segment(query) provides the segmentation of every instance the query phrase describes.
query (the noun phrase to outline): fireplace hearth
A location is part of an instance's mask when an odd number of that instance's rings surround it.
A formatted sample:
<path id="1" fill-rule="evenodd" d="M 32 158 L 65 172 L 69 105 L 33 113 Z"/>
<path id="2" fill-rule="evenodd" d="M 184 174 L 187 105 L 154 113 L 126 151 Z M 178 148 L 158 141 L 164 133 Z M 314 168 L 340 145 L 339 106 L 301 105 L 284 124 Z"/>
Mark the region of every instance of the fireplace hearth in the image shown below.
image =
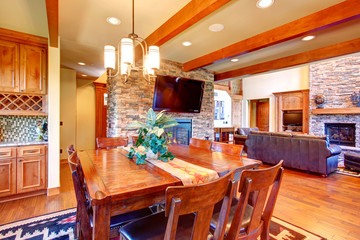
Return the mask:
<path id="1" fill-rule="evenodd" d="M 355 138 L 355 123 L 325 123 L 325 133 L 329 138 L 330 144 L 333 144 L 345 146 L 354 146 L 354 148 L 356 143 Z"/>
<path id="2" fill-rule="evenodd" d="M 176 121 L 180 124 L 176 126 L 168 129 L 167 128 L 167 132 L 171 132 L 173 135 L 171 142 L 180 144 L 189 145 L 190 138 L 192 137 L 192 120 L 190 119 L 176 119 Z"/>

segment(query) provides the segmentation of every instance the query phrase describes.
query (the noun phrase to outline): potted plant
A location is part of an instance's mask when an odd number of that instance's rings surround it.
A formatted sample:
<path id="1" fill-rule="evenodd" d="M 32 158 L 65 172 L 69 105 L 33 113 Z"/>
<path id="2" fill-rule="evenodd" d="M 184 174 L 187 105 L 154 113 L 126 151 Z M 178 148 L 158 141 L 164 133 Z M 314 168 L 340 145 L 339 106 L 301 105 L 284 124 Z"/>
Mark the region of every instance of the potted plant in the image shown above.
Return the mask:
<path id="1" fill-rule="evenodd" d="M 141 117 L 146 120 L 143 122 L 137 121 L 131 122 L 128 126 L 128 128 L 137 128 L 139 136 L 134 146 L 137 148 L 142 146 L 146 149 L 142 153 L 138 151 L 133 147 L 131 147 L 128 156 L 131 160 L 136 154 L 137 159 L 136 162 L 138 164 L 146 164 L 145 158 L 153 158 L 161 160 L 166 162 L 174 159 L 175 155 L 168 151 L 168 144 L 173 133 L 167 133 L 164 129 L 178 125 L 177 121 L 171 116 L 165 115 L 165 110 L 162 111 L 156 114 L 151 107 L 147 113 L 146 117 Z"/>

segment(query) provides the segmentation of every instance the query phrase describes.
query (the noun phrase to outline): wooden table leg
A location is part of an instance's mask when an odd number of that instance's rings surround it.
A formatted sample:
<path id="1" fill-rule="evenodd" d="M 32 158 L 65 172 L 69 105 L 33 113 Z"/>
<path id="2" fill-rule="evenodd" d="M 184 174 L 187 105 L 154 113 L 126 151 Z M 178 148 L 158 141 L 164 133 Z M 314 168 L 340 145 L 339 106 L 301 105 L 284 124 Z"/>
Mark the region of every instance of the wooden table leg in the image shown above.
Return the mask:
<path id="1" fill-rule="evenodd" d="M 111 206 L 110 202 L 106 204 L 93 206 L 93 224 L 94 222 L 93 230 L 93 234 L 92 239 L 94 240 L 98 240 L 109 239 L 110 233 L 110 206 Z"/>

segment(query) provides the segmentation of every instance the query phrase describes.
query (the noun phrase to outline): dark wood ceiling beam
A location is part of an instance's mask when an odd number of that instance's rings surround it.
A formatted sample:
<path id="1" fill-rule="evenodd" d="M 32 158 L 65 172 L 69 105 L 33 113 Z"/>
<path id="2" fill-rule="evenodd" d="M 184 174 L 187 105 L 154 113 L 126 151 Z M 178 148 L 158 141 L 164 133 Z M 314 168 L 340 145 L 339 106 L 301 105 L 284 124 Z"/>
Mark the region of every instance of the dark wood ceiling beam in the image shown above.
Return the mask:
<path id="1" fill-rule="evenodd" d="M 205 17 L 226 4 L 232 0 L 192 0 L 184 7 L 169 19 L 145 39 L 148 46 L 153 45 L 160 46 Z M 141 52 L 140 46 L 137 47 L 137 53 Z"/>
<path id="2" fill-rule="evenodd" d="M 340 56 L 358 52 L 360 51 L 360 38 L 356 39 L 337 44 L 336 44 L 318 49 L 305 52 L 282 58 L 258 64 L 234 70 L 221 73 L 215 74 L 215 81 L 219 81 L 234 78 L 238 78 L 255 74 L 267 72 L 272 70 L 276 70 L 291 67 L 313 62 L 321 60 Z"/>
<path id="3" fill-rule="evenodd" d="M 46 0 L 47 20 L 48 20 L 49 40 L 49 45 L 52 47 L 58 47 L 59 26 L 58 22 L 59 22 L 58 0 Z"/>
<path id="4" fill-rule="evenodd" d="M 230 58 L 258 50 L 267 47 L 293 39 L 307 34 L 313 32 L 355 19 L 360 17 L 360 0 L 348 0 L 312 14 L 270 30 L 259 34 L 250 38 L 241 41 L 221 49 L 184 63 L 184 71 L 189 71 L 194 69 L 212 64 L 218 61 Z"/>

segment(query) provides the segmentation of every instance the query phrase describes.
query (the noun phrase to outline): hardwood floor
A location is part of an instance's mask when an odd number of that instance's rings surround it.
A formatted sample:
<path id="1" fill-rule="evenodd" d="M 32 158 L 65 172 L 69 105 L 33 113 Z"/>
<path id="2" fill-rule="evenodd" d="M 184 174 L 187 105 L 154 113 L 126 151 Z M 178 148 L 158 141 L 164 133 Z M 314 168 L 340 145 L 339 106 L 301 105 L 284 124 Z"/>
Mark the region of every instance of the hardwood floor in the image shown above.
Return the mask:
<path id="1" fill-rule="evenodd" d="M 360 239 L 360 178 L 351 177 L 338 174 L 332 174 L 327 178 L 286 169 L 274 213 L 275 216 L 328 239 L 337 240 L 343 239 L 350 240 L 356 240 Z M 67 164 L 61 164 L 61 187 L 59 195 L 48 197 L 44 195 L 0 204 L 0 224 L 3 224 L 31 217 L 75 207 L 76 205 L 69 168 Z"/>

